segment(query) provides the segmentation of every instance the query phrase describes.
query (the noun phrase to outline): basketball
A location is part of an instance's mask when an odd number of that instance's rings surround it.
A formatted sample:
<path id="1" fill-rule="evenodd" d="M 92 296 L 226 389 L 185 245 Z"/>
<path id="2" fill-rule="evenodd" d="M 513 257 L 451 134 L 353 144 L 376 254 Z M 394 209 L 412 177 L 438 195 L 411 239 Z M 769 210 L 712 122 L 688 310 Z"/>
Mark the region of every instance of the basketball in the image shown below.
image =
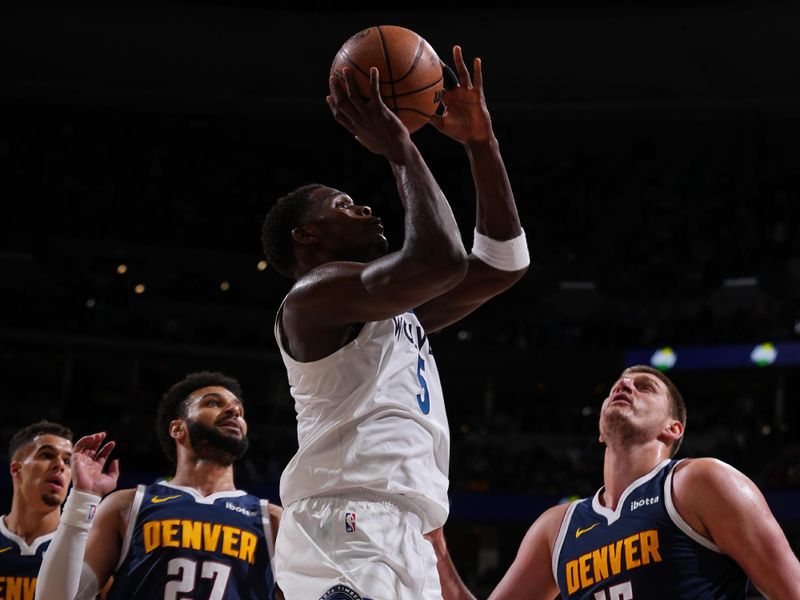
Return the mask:
<path id="1" fill-rule="evenodd" d="M 379 71 L 380 92 L 384 102 L 398 117 L 412 134 L 426 124 L 439 106 L 443 89 L 443 75 L 440 59 L 429 43 L 415 32 L 399 26 L 383 25 L 364 29 L 347 40 L 336 54 L 331 69 L 331 76 L 347 65 L 352 71 L 359 92 L 365 99 L 370 97 L 369 73 L 370 67 L 377 67 Z"/>

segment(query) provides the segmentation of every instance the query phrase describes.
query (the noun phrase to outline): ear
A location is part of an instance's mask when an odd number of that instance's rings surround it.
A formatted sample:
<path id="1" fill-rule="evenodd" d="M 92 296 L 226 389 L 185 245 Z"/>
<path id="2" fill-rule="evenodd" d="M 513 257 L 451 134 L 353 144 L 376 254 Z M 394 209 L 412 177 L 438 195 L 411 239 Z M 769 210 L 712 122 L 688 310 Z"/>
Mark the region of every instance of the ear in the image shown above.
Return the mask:
<path id="1" fill-rule="evenodd" d="M 679 421 L 673 419 L 667 424 L 658 439 L 670 446 L 676 441 L 682 437 L 684 433 L 684 425 Z"/>
<path id="2" fill-rule="evenodd" d="M 169 431 L 170 436 L 174 439 L 178 441 L 182 441 L 186 435 L 186 428 L 183 419 L 176 419 L 170 422 Z"/>
<path id="3" fill-rule="evenodd" d="M 12 460 L 10 464 L 10 469 L 9 471 L 11 475 L 12 479 L 19 477 L 21 470 L 22 466 L 22 462 L 18 460 Z"/>
<path id="4" fill-rule="evenodd" d="M 297 227 L 292 230 L 292 237 L 294 241 L 300 244 L 309 245 L 318 243 L 320 238 L 320 233 L 318 228 L 313 224 L 306 224 Z"/>

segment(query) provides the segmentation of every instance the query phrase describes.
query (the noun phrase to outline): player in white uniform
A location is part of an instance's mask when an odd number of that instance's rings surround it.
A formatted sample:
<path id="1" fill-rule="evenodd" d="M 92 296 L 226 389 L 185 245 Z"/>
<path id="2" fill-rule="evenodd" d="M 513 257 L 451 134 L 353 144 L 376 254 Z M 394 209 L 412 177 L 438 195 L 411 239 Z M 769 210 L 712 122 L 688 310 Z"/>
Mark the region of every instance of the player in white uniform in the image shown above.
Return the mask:
<path id="1" fill-rule="evenodd" d="M 447 111 L 431 120 L 436 129 L 462 143 L 469 157 L 477 194 L 475 243 L 468 257 L 450 207 L 404 126 L 379 98 L 377 69 L 370 71 L 371 99 L 362 100 L 347 69 L 341 80 L 331 79 L 328 102 L 336 119 L 368 149 L 389 159 L 405 212 L 405 234 L 402 248 L 389 254 L 381 223 L 367 206 L 356 205 L 346 193 L 321 185 L 305 186 L 280 199 L 264 220 L 263 239 L 266 258 L 277 270 L 296 281 L 279 309 L 274 330 L 286 367 L 297 414 L 299 449 L 281 478 L 281 498 L 285 509 L 276 546 L 276 575 L 287 600 L 345 599 L 424 600 L 441 597 L 434 552 L 423 534 L 443 525 L 448 515 L 449 430 L 436 364 L 426 334 L 456 321 L 519 280 L 530 262 L 524 234 L 483 95 L 481 61 L 476 58 L 471 76 L 458 46 L 453 49 L 459 80 L 442 96 Z"/>

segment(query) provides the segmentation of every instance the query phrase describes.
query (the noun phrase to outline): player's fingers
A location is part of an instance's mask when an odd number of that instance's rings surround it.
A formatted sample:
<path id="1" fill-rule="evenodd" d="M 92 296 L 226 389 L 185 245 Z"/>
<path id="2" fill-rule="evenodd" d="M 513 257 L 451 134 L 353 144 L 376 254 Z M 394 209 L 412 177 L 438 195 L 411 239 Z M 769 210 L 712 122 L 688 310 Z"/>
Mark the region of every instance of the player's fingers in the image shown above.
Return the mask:
<path id="1" fill-rule="evenodd" d="M 345 87 L 347 94 L 347 96 L 350 101 L 357 110 L 362 110 L 365 104 L 364 99 L 361 95 L 356 84 L 354 75 L 352 69 L 345 67 L 343 70 Z"/>
<path id="2" fill-rule="evenodd" d="M 471 88 L 472 84 L 469 72 L 464 61 L 461 47 L 457 45 L 453 47 L 453 54 L 454 60 L 459 77 L 459 82 L 462 87 Z"/>
<path id="3" fill-rule="evenodd" d="M 105 432 L 100 432 L 81 437 L 73 446 L 73 452 L 90 453 L 94 452 L 101 441 L 105 438 L 106 434 Z"/>
<path id="4" fill-rule="evenodd" d="M 334 75 L 329 78 L 329 89 L 330 93 L 329 97 L 337 104 L 341 103 L 347 99 L 341 74 L 337 71 Z"/>
<path id="5" fill-rule="evenodd" d="M 482 66 L 482 62 L 479 57 L 475 57 L 473 61 L 473 87 L 478 90 L 482 90 L 483 84 Z"/>
<path id="6" fill-rule="evenodd" d="M 97 454 L 95 459 L 102 464 L 104 463 L 116 445 L 116 441 L 109 441 L 101 448 Z"/>
<path id="7" fill-rule="evenodd" d="M 370 67 L 370 100 L 380 107 L 384 104 L 380 91 L 380 77 L 379 70 L 375 67 Z"/>
<path id="8" fill-rule="evenodd" d="M 114 459 L 111 463 L 107 473 L 115 482 L 118 478 L 120 473 L 119 464 L 119 459 Z"/>

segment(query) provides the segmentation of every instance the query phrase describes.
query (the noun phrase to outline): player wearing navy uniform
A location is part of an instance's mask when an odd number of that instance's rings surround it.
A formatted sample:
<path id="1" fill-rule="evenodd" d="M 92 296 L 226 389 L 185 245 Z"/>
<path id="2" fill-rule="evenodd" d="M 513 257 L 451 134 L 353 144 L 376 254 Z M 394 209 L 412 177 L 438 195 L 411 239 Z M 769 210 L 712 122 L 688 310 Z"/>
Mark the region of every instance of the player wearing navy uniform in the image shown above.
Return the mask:
<path id="1" fill-rule="evenodd" d="M 800 600 L 800 565 L 760 491 L 750 479 L 731 466 L 711 458 L 672 460 L 685 432 L 686 408 L 680 393 L 669 378 L 652 367 L 638 366 L 624 370 L 602 405 L 600 419 L 600 441 L 605 444 L 604 486 L 591 498 L 550 508 L 533 524 L 523 540 L 514 562 L 491 596 L 489 600 L 551 600 L 557 596 L 572 600 L 626 600 L 745 599 L 748 578 L 769 599 Z M 441 529 L 430 536 L 438 553 L 444 600 L 464 600 L 473 598 L 452 566 Z"/>
<path id="2" fill-rule="evenodd" d="M 202 498 L 194 489 L 162 482 L 148 486 L 138 486 L 129 520 L 134 525 L 123 545 L 123 561 L 116 571 L 107 600 L 124 600 L 132 598 L 182 598 L 181 593 L 191 593 L 198 598 L 224 598 L 228 600 L 254 600 L 265 597 L 264 591 L 273 587 L 273 576 L 270 562 L 272 537 L 268 502 L 239 490 L 218 492 Z"/>
<path id="3" fill-rule="evenodd" d="M 108 593 L 109 599 L 144 600 L 156 599 L 265 600 L 273 597 L 275 590 L 271 559 L 280 508 L 235 488 L 232 465 L 247 449 L 247 430 L 239 383 L 219 373 L 202 372 L 190 375 L 170 388 L 159 405 L 157 424 L 159 438 L 168 457 L 176 466 L 175 476 L 168 481 L 115 492 L 98 504 L 101 496 L 114 490 L 119 471 L 115 460 L 106 473 L 102 472 L 114 442 L 103 444 L 105 433 L 84 437 L 76 443 L 74 452 L 75 486 L 65 506 L 61 525 L 41 568 L 37 600 L 88 599 L 113 575 L 113 582 Z"/>
<path id="4" fill-rule="evenodd" d="M 9 443 L 10 470 L 13 489 L 12 505 L 9 513 L 0 517 L 0 599 L 13 598 L 20 600 L 33 600 L 38 573 L 43 556 L 57 527 L 60 516 L 60 507 L 66 496 L 71 479 L 72 432 L 66 426 L 47 421 L 41 421 L 22 428 L 13 435 Z"/>
<path id="5" fill-rule="evenodd" d="M 469 158 L 477 194 L 475 240 L 471 255 L 467 255 L 452 210 L 405 127 L 380 99 L 378 69 L 370 71 L 371 97 L 365 100 L 356 90 L 352 74 L 346 67 L 341 79 L 330 79 L 328 102 L 336 119 L 369 150 L 388 159 L 405 213 L 403 247 L 390 253 L 381 222 L 368 206 L 358 205 L 346 193 L 323 185 L 305 186 L 280 199 L 264 219 L 263 240 L 268 263 L 295 282 L 278 312 L 275 329 L 298 414 L 298 451 L 281 477 L 281 496 L 285 509 L 277 545 L 276 568 L 279 584 L 289 598 L 303 600 L 368 597 L 383 600 L 439 600 L 441 595 L 433 550 L 422 534 L 443 524 L 448 514 L 449 429 L 428 334 L 457 321 L 521 279 L 529 264 L 527 244 L 484 97 L 480 59 L 475 59 L 471 74 L 458 47 L 453 50 L 459 79 L 443 95 L 445 113 L 430 120 L 437 129 L 463 145 Z"/>
<path id="6" fill-rule="evenodd" d="M 601 504 L 602 489 L 593 497 L 574 502 L 567 510 L 554 550 L 554 573 L 563 598 L 597 600 L 621 600 L 625 598 L 745 598 L 748 577 L 738 564 L 711 541 L 695 533 L 675 511 L 671 487 L 674 467 L 680 462 L 666 459 L 650 472 L 633 482 L 623 493 L 615 510 L 610 510 Z"/>

